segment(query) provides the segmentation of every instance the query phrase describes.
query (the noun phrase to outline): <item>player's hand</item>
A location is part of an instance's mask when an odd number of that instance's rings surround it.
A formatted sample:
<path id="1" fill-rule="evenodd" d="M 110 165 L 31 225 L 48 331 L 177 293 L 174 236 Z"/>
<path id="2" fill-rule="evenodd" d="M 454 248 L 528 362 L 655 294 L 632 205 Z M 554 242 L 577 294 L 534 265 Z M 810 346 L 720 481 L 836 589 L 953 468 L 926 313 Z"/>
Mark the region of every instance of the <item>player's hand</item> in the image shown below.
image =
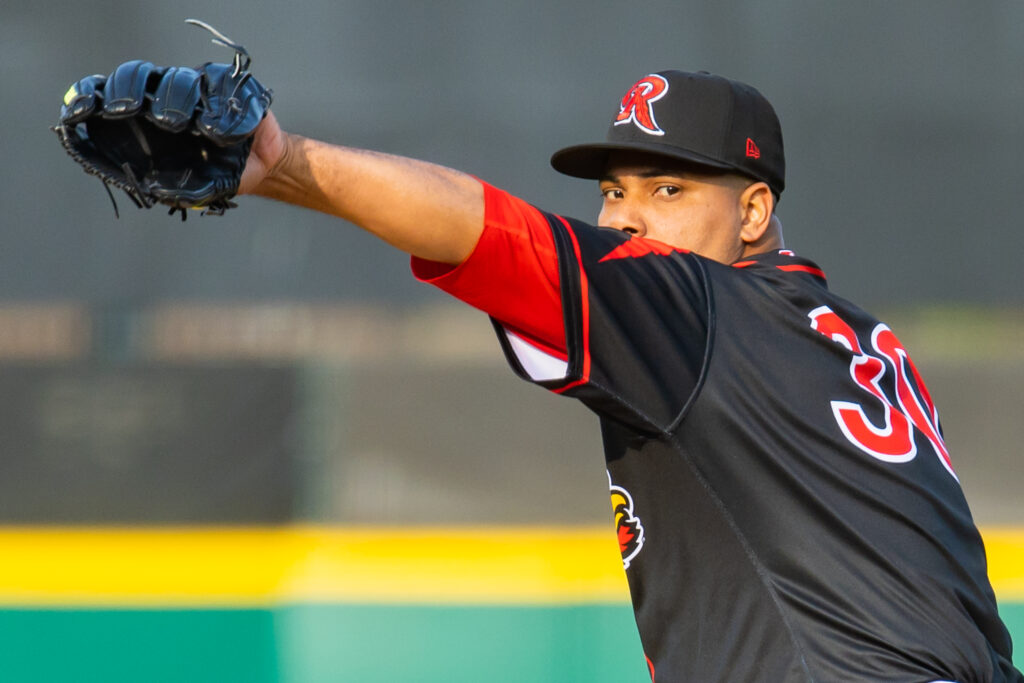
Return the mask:
<path id="1" fill-rule="evenodd" d="M 269 110 L 264 119 L 257 128 L 254 135 L 254 141 L 240 181 L 238 194 L 251 194 L 258 193 L 260 185 L 272 174 L 275 168 L 283 159 L 287 151 L 288 139 L 278 123 L 273 112 Z"/>

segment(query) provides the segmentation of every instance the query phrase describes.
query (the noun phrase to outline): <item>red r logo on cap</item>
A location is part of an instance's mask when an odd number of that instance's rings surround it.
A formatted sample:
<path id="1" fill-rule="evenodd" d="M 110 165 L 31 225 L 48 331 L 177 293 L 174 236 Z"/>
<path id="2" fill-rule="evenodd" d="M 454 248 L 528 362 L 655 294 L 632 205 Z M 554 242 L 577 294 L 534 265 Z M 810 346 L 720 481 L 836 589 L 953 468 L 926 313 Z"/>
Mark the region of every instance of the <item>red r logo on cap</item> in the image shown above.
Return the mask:
<path id="1" fill-rule="evenodd" d="M 668 83 L 665 78 L 657 74 L 651 74 L 637 82 L 632 87 L 621 100 L 620 111 L 615 120 L 614 125 L 634 123 L 642 130 L 648 134 L 660 136 L 666 134 L 657 124 L 654 118 L 653 103 L 661 98 L 668 91 Z"/>

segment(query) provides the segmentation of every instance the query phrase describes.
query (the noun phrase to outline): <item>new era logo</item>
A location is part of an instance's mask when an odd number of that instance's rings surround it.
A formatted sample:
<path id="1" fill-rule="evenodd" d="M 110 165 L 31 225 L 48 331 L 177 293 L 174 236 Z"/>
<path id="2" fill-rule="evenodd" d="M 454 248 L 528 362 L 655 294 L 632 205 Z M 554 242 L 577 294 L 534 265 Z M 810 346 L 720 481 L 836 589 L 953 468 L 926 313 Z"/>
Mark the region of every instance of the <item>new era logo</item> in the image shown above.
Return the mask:
<path id="1" fill-rule="evenodd" d="M 761 154 L 759 149 L 755 143 L 751 138 L 747 138 L 746 143 L 746 157 L 755 159 L 759 159 Z"/>

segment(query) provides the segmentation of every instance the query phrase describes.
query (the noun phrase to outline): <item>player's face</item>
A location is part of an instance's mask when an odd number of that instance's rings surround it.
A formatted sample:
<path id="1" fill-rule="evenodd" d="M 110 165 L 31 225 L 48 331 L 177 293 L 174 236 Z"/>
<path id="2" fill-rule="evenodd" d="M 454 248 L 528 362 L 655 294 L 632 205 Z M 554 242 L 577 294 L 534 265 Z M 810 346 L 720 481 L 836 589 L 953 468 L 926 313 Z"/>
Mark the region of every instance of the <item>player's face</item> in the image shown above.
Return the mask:
<path id="1" fill-rule="evenodd" d="M 724 263 L 731 263 L 743 257 L 744 244 L 740 236 L 742 225 L 741 194 L 751 181 L 732 174 L 711 175 L 698 172 L 691 167 L 675 166 L 658 156 L 633 153 L 619 153 L 612 156 L 600 185 L 603 201 L 598 224 L 683 248 Z"/>

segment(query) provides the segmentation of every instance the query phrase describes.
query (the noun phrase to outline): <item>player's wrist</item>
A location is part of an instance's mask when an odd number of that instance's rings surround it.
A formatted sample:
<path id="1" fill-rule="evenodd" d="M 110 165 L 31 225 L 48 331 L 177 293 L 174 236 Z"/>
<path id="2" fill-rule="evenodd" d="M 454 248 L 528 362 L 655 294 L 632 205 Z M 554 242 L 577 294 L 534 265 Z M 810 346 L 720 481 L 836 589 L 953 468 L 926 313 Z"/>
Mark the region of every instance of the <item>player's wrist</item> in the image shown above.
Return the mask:
<path id="1" fill-rule="evenodd" d="M 301 144 L 300 137 L 286 133 L 272 119 L 263 123 L 267 130 L 260 130 L 254 143 L 239 189 L 239 194 L 251 194 L 280 199 L 286 199 L 280 194 L 291 184 L 298 184 L 289 180 L 293 175 L 291 160 L 295 158 L 295 148 Z"/>
<path id="2" fill-rule="evenodd" d="M 295 151 L 297 147 L 301 146 L 303 138 L 297 135 L 286 133 L 281 130 L 280 135 L 281 140 L 280 153 L 276 159 L 268 159 L 269 165 L 266 178 L 272 180 L 282 177 L 286 177 L 294 174 L 290 173 L 291 167 L 291 162 L 296 156 Z"/>

